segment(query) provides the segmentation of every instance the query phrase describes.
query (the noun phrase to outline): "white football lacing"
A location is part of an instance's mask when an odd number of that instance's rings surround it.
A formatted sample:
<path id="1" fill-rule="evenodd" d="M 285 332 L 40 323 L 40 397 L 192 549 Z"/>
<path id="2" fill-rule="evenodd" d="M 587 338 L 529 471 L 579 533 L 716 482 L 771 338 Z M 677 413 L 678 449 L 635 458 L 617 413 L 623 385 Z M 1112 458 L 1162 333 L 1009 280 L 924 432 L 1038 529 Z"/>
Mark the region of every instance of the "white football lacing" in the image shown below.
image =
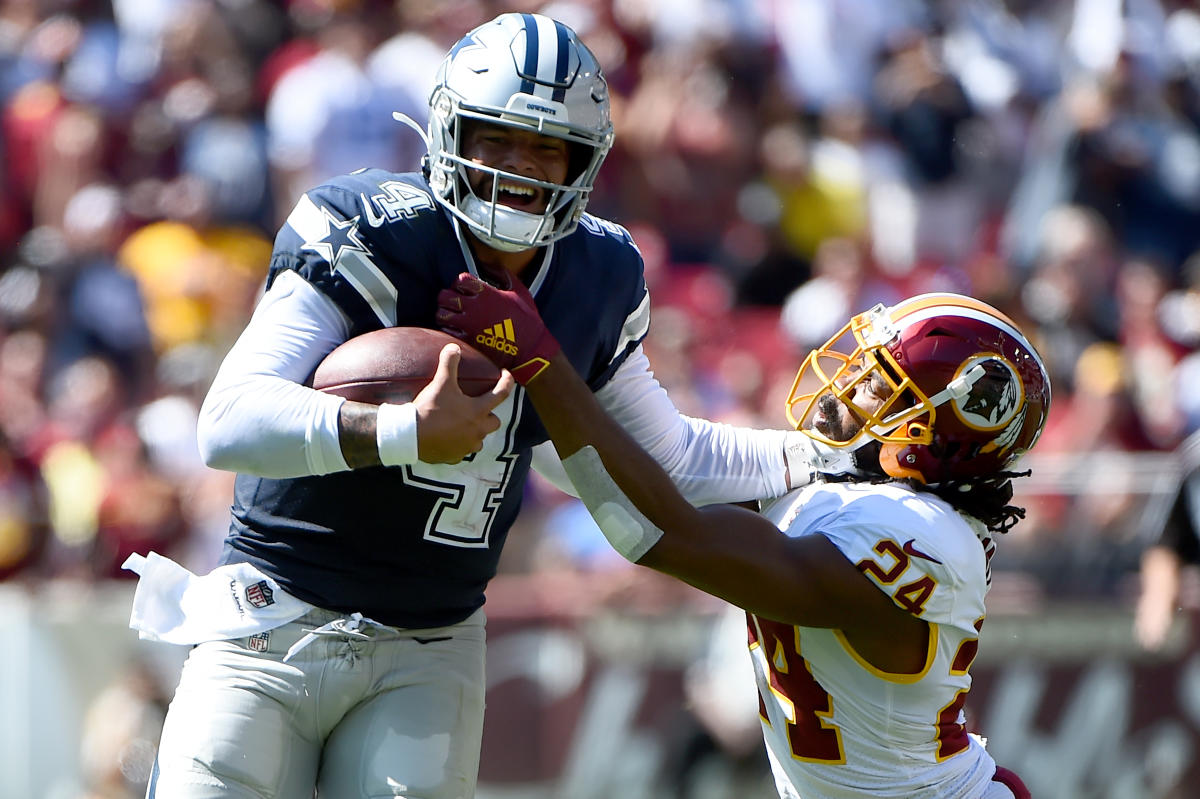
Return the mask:
<path id="1" fill-rule="evenodd" d="M 324 636 L 335 636 L 363 641 L 370 640 L 374 637 L 359 629 L 365 626 L 379 629 L 394 633 L 398 632 L 395 628 L 389 627 L 364 616 L 358 612 L 353 612 L 347 617 L 337 618 L 319 627 L 306 631 L 306 635 L 301 638 L 291 646 L 283 659 L 285 663 L 318 638 Z"/>

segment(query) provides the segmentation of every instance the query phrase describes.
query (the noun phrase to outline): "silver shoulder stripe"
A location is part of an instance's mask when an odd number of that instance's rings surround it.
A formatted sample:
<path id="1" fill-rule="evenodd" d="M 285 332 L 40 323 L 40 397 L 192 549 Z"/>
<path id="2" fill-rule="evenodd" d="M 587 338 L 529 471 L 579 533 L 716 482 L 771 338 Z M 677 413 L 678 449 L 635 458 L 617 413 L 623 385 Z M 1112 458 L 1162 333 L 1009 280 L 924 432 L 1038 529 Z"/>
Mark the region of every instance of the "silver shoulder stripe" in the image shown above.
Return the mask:
<path id="1" fill-rule="evenodd" d="M 610 363 L 623 353 L 630 343 L 641 340 L 647 333 L 650 321 L 650 300 L 649 291 L 646 290 L 637 308 L 628 315 L 623 325 L 621 337 L 611 359 Z"/>
<path id="2" fill-rule="evenodd" d="M 304 248 L 318 253 L 330 262 L 331 271 L 344 277 L 362 297 L 384 326 L 395 326 L 396 319 L 397 290 L 390 280 L 371 259 L 369 254 L 356 246 L 346 246 L 335 248 L 325 243 L 331 236 L 331 225 L 335 220 L 328 210 L 317 205 L 306 193 L 301 198 L 285 222 L 305 241 Z M 348 222 L 352 231 L 357 225 L 358 216 Z M 338 226 L 346 226 L 344 222 L 336 222 Z"/>

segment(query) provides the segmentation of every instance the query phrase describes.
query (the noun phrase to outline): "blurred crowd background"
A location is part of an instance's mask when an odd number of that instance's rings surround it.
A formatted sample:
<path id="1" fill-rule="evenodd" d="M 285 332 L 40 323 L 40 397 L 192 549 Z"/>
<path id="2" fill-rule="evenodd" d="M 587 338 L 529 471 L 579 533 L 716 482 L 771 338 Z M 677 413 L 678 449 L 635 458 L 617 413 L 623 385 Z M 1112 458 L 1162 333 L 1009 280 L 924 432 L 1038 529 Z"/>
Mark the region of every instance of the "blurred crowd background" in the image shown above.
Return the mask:
<path id="1" fill-rule="evenodd" d="M 1200 10 L 1183 0 L 564 0 L 546 3 L 441 0 L 0 0 L 0 580 L 36 588 L 47 581 L 131 579 L 120 567 L 129 552 L 156 550 L 202 573 L 213 566 L 226 528 L 233 476 L 204 468 L 193 441 L 197 409 L 216 367 L 244 324 L 261 288 L 275 232 L 302 191 L 333 175 L 366 166 L 417 169 L 424 144 L 390 114 L 399 109 L 422 123 L 435 70 L 448 47 L 470 28 L 505 10 L 540 11 L 572 25 L 603 63 L 612 89 L 616 141 L 588 210 L 629 227 L 645 256 L 654 314 L 647 350 L 656 373 L 685 413 L 755 426 L 783 425 L 782 403 L 800 360 L 861 309 L 923 291 L 954 290 L 988 301 L 1021 323 L 1052 369 L 1054 404 L 1040 450 L 1050 478 L 1031 477 L 1028 520 L 1011 533 L 996 563 L 1023 592 L 1130 597 L 1139 553 L 1148 543 L 1146 496 L 1170 494 L 1179 472 L 1169 457 L 1200 422 Z M 580 506 L 535 480 L 503 564 L 506 572 L 627 570 L 595 533 Z M 1107 479 L 1103 492 L 1079 490 L 1098 476 Z"/>

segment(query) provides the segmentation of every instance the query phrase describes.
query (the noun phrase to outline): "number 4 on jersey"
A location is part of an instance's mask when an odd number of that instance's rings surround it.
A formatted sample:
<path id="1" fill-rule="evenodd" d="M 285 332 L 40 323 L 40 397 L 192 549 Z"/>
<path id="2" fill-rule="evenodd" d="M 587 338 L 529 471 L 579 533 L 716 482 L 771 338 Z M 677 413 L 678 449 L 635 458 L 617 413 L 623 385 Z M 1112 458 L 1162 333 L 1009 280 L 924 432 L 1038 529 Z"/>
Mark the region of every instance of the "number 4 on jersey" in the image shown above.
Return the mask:
<path id="1" fill-rule="evenodd" d="M 403 467 L 404 483 L 432 493 L 437 497 L 427 520 L 424 537 L 428 540 L 452 546 L 468 548 L 487 548 L 490 544 L 490 532 L 495 515 L 511 477 L 516 458 L 512 452 L 514 439 L 520 416 L 520 392 L 515 391 L 493 411 L 501 420 L 501 427 L 485 438 L 483 448 L 468 459 L 456 464 L 432 464 L 420 462 Z"/>

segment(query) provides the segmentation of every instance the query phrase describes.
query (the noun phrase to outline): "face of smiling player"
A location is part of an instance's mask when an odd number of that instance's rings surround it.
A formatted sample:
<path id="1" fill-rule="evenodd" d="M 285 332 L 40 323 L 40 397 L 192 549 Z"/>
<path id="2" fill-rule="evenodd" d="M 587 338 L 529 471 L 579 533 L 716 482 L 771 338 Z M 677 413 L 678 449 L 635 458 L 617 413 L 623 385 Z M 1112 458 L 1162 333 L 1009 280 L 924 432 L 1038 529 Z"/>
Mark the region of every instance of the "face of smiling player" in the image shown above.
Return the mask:
<path id="1" fill-rule="evenodd" d="M 466 125 L 461 149 L 463 157 L 473 162 L 536 180 L 560 184 L 566 181 L 569 159 L 567 143 L 561 139 L 542 135 L 532 131 L 477 121 L 473 121 Z M 548 189 L 500 177 L 498 202 L 516 210 L 540 215 L 545 210 L 550 199 Z M 493 177 L 491 173 L 479 170 L 468 170 L 468 179 L 475 194 L 482 199 L 491 198 Z"/>

